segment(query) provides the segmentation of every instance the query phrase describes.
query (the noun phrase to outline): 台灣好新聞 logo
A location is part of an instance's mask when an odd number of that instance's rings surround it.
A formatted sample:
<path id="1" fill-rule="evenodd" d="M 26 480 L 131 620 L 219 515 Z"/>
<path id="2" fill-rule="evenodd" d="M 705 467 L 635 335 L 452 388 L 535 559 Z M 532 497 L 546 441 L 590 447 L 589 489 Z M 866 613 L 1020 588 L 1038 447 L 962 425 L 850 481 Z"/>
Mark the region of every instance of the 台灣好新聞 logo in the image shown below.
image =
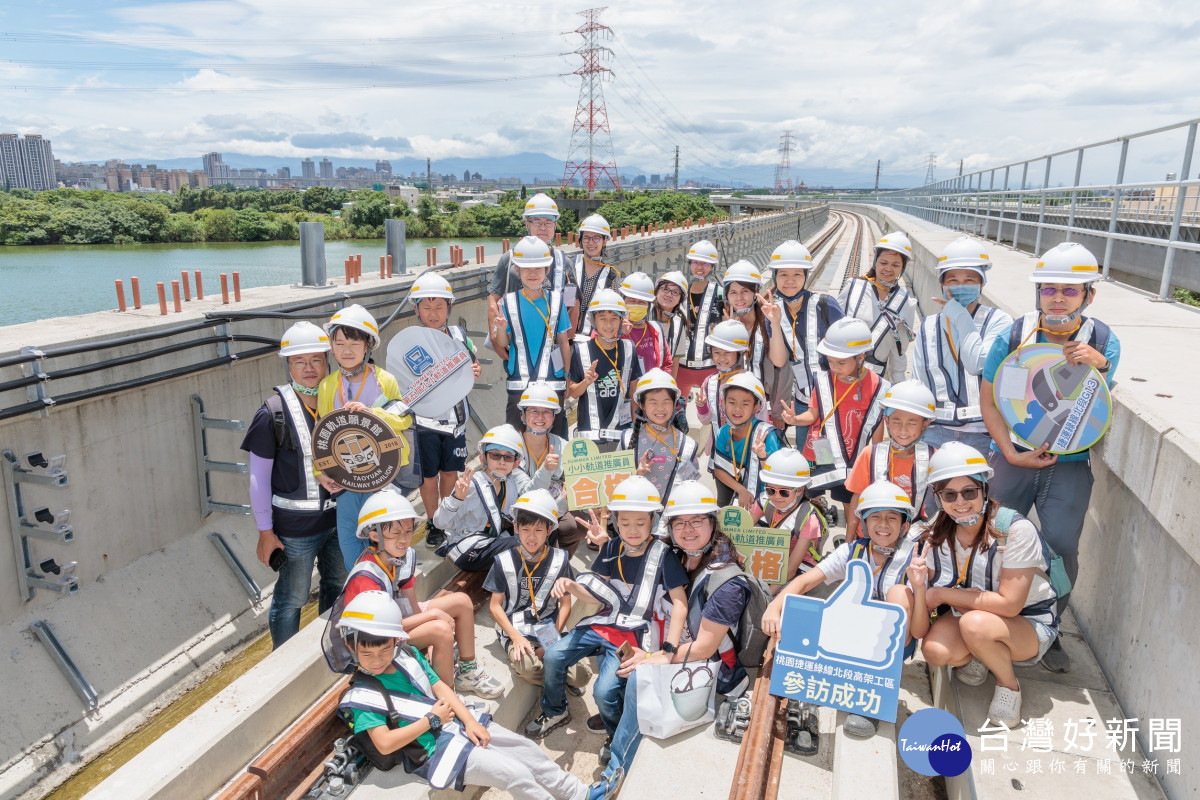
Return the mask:
<path id="1" fill-rule="evenodd" d="M 971 763 L 972 753 L 970 745 L 967 741 L 962 723 L 949 712 L 935 708 L 927 708 L 916 711 L 905 721 L 900 730 L 897 742 L 900 755 L 906 765 L 916 773 L 928 776 L 956 776 L 964 772 Z"/>

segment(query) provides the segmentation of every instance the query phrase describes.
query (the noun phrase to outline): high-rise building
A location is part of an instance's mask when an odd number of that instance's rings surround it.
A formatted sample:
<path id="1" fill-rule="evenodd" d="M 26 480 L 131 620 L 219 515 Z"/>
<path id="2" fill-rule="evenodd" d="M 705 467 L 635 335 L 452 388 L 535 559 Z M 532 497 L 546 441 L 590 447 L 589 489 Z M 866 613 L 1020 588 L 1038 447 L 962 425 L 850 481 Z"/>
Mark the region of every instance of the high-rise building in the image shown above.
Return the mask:
<path id="1" fill-rule="evenodd" d="M 202 157 L 204 173 L 214 182 L 232 177 L 230 166 L 224 163 L 222 154 L 218 152 L 211 152 L 203 155 Z"/>
<path id="2" fill-rule="evenodd" d="M 320 163 L 320 178 L 331 180 L 334 176 L 334 172 L 332 162 L 327 157 L 323 157 Z"/>
<path id="3" fill-rule="evenodd" d="M 649 179 L 651 185 L 658 185 L 661 181 L 661 174 L 651 174 Z"/>
<path id="4" fill-rule="evenodd" d="M 302 167 L 302 179 L 316 179 L 316 172 L 315 165 L 311 158 L 306 157 L 301 163 Z"/>
<path id="5" fill-rule="evenodd" d="M 44 191 L 57 188 L 57 183 L 53 156 L 50 141 L 34 134 L 26 134 L 22 139 L 16 134 L 0 134 L 0 184 L 7 188 L 27 188 L 36 191 Z"/>
<path id="6" fill-rule="evenodd" d="M 276 172 L 276 178 L 282 180 L 289 180 L 291 177 L 291 173 L 290 168 L 285 166 L 286 167 L 279 167 Z"/>
<path id="7" fill-rule="evenodd" d="M 392 174 L 392 167 L 389 160 L 377 160 L 375 164 L 375 171 L 382 174 L 390 177 Z"/>

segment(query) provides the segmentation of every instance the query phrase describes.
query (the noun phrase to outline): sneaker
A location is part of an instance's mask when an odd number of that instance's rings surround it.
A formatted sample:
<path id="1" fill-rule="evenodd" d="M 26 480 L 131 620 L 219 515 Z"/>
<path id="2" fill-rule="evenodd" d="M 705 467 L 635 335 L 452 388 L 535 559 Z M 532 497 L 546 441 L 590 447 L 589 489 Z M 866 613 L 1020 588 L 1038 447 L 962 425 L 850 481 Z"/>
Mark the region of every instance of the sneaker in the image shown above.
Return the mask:
<path id="1" fill-rule="evenodd" d="M 607 765 L 611 758 L 611 752 L 612 736 L 607 736 L 599 752 L 599 763 L 602 764 Z"/>
<path id="2" fill-rule="evenodd" d="M 850 737 L 858 739 L 867 739 L 873 737 L 876 733 L 876 723 L 872 719 L 855 714 L 850 714 L 846 717 L 843 727 L 845 734 Z"/>
<path id="3" fill-rule="evenodd" d="M 549 717 L 544 711 L 524 727 L 524 732 L 527 736 L 537 739 L 544 738 L 548 733 L 570 721 L 571 717 L 569 710 L 559 715 Z"/>
<path id="4" fill-rule="evenodd" d="M 500 696 L 503 692 L 503 686 L 499 681 L 485 672 L 482 668 L 477 665 L 469 671 L 463 671 L 460 663 L 456 670 L 455 681 L 456 689 L 473 693 L 484 699 L 493 699 Z"/>
<path id="5" fill-rule="evenodd" d="M 446 535 L 444 531 L 438 528 L 430 521 L 426 525 L 425 546 L 435 549 L 441 546 L 446 541 Z"/>
<path id="6" fill-rule="evenodd" d="M 1069 671 L 1070 667 L 1070 658 L 1062 646 L 1061 641 L 1061 637 L 1056 637 L 1054 641 L 1043 656 L 1041 660 L 1042 666 L 1050 671 L 1058 673 L 1065 673 Z"/>
<path id="7" fill-rule="evenodd" d="M 567 693 L 573 696 L 578 697 L 582 697 L 585 693 L 585 687 L 578 687 L 567 685 L 566 688 Z"/>
<path id="8" fill-rule="evenodd" d="M 607 732 L 603 722 L 601 715 L 595 714 L 587 719 L 586 726 L 590 732 L 603 734 Z"/>
<path id="9" fill-rule="evenodd" d="M 624 772 L 622 768 L 618 768 L 609 776 L 593 783 L 589 788 L 588 800 L 609 800 L 616 797 L 624 777 Z"/>
<path id="10" fill-rule="evenodd" d="M 961 682 L 970 686 L 979 686 L 986 680 L 989 673 L 988 668 L 978 658 L 972 657 L 970 661 L 965 665 L 954 668 L 954 675 Z"/>
<path id="11" fill-rule="evenodd" d="M 1020 726 L 1021 697 L 1019 690 L 1016 691 L 997 685 L 988 712 L 988 719 L 993 723 L 1003 723 L 1010 728 L 1014 728 Z"/>

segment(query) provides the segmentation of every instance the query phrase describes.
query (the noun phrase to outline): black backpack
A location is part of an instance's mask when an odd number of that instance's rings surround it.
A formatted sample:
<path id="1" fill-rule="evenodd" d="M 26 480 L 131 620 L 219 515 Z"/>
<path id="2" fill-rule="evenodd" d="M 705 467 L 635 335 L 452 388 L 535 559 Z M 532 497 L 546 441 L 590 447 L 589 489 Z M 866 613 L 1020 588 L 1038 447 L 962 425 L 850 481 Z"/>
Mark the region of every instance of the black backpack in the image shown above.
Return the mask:
<path id="1" fill-rule="evenodd" d="M 423 746 L 415 740 L 396 750 L 386 754 L 380 752 L 371 739 L 368 731 L 354 732 L 350 740 L 374 767 L 383 771 L 389 771 L 399 764 L 407 773 L 411 773 L 423 766 L 429 757 Z M 379 678 L 357 669 L 351 679 L 351 689 L 355 683 L 364 684 L 378 691 L 382 694 L 388 710 L 386 727 L 390 730 L 398 729 L 400 718 L 394 708 L 390 693 Z M 353 716 L 345 713 L 338 713 L 348 725 L 352 725 Z"/>
<path id="2" fill-rule="evenodd" d="M 746 572 L 735 563 L 730 563 L 713 571 L 704 588 L 706 603 L 719 588 L 732 579 L 743 578 L 748 588 L 747 601 L 740 616 L 737 634 L 733 636 L 738 653 L 738 661 L 744 667 L 753 669 L 759 667 L 770 637 L 762 631 L 762 619 L 766 609 L 771 600 L 771 593 L 766 583 L 755 576 Z"/>

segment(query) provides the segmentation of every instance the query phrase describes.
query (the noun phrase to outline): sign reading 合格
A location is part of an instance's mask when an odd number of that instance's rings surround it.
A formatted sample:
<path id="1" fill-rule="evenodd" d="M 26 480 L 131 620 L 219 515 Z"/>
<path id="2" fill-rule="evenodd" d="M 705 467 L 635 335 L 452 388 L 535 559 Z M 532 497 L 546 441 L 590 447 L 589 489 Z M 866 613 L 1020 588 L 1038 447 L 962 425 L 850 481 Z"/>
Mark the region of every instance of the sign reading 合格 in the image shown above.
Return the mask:
<path id="1" fill-rule="evenodd" d="M 737 550 L 744 556 L 747 570 L 767 583 L 782 584 L 787 578 L 786 571 L 791 541 L 791 532 L 782 529 L 755 527 L 753 516 L 743 508 L 730 506 L 720 510 L 720 529 L 732 540 Z"/>
<path id="2" fill-rule="evenodd" d="M 469 394 L 475 383 L 471 356 L 466 347 L 452 337 L 433 329 L 413 326 L 400 331 L 388 345 L 386 363 L 388 371 L 396 378 L 403 400 L 415 413 L 429 417 L 444 415 L 448 409 L 452 409 Z"/>
<path id="3" fill-rule="evenodd" d="M 781 621 L 781 636 L 775 650 L 770 689 L 771 695 L 811 703 L 891 722 L 895 722 L 902 666 L 907 615 L 902 606 L 871 600 L 872 578 L 867 562 L 855 559 L 848 564 L 846 579 L 827 600 L 791 594 L 786 598 Z"/>
<path id="4" fill-rule="evenodd" d="M 404 453 L 405 440 L 395 434 L 389 425 L 379 417 L 369 412 L 354 412 L 338 409 L 321 418 L 313 430 L 313 447 L 314 467 L 347 489 L 358 492 L 371 492 L 391 483 L 403 463 L 408 463 Z"/>
<path id="5" fill-rule="evenodd" d="M 637 470 L 634 451 L 626 450 L 600 454 L 594 442 L 586 439 L 574 439 L 567 443 L 567 452 L 561 455 L 564 478 L 564 487 L 570 511 L 606 507 L 612 495 L 613 489 L 622 481 L 636 474 Z"/>

